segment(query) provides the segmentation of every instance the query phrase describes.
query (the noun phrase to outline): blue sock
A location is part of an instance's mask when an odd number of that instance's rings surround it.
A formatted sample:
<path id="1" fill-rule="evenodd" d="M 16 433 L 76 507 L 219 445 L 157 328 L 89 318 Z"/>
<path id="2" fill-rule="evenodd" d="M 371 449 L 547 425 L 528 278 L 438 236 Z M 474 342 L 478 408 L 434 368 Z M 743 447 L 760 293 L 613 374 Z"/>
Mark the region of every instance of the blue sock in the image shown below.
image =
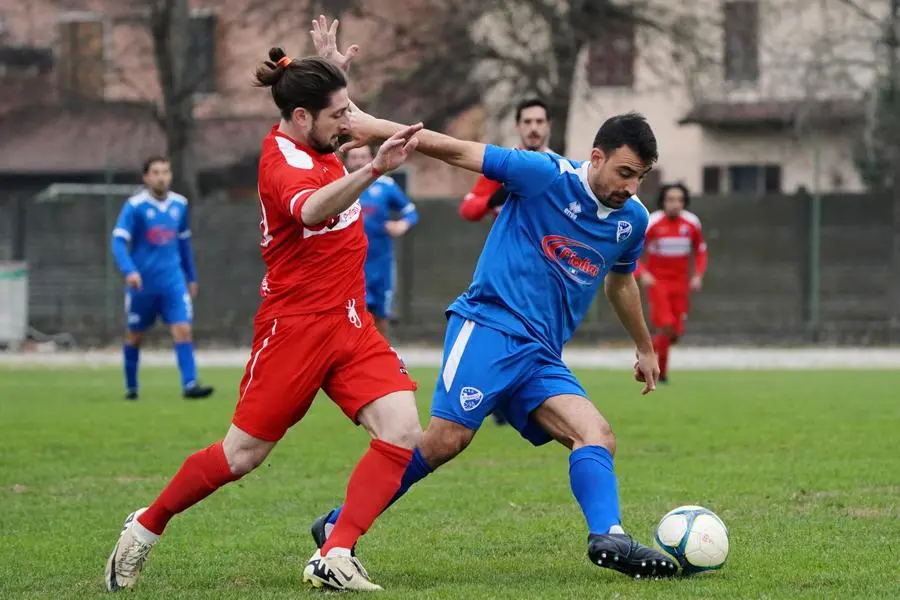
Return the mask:
<path id="1" fill-rule="evenodd" d="M 196 384 L 197 375 L 194 354 L 193 342 L 178 342 L 174 344 L 178 367 L 181 375 L 182 388 L 185 389 L 192 385 Z"/>
<path id="2" fill-rule="evenodd" d="M 425 461 L 419 449 L 417 447 L 414 451 L 413 456 L 403 475 L 399 489 L 384 510 L 386 510 L 409 490 L 411 486 L 429 475 L 433 470 Z M 336 523 L 339 516 L 344 505 L 342 505 L 333 510 L 327 522 L 332 525 Z"/>
<path id="3" fill-rule="evenodd" d="M 616 477 L 613 468 L 613 458 L 608 450 L 600 446 L 586 446 L 573 451 L 569 458 L 570 467 L 569 471 L 571 487 L 574 495 L 580 505 L 587 522 L 590 534 L 607 534 L 613 526 L 619 526 L 621 521 Z"/>
<path id="4" fill-rule="evenodd" d="M 138 383 L 137 379 L 140 351 L 140 347 L 123 344 L 124 370 L 126 386 L 126 391 L 137 391 L 138 387 Z"/>

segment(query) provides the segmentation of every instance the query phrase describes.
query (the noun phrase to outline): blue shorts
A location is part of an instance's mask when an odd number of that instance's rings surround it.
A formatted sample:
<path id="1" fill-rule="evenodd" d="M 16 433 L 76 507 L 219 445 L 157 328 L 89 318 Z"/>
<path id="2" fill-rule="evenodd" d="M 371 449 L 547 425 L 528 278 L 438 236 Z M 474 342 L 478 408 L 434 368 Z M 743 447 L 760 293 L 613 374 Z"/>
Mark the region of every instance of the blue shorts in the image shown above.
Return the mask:
<path id="1" fill-rule="evenodd" d="M 159 315 L 166 324 L 170 325 L 178 323 L 191 323 L 193 316 L 192 300 L 186 287 L 181 286 L 165 290 L 136 290 L 132 288 L 126 288 L 125 297 L 125 306 L 127 329 L 136 332 L 142 332 L 152 326 Z"/>
<path id="2" fill-rule="evenodd" d="M 394 289 L 394 284 L 393 269 L 388 269 L 386 273 L 379 273 L 372 276 L 366 275 L 366 304 L 368 309 L 376 318 L 383 319 L 387 319 L 391 318 L 393 314 L 392 309 Z"/>
<path id="3" fill-rule="evenodd" d="M 549 398 L 563 394 L 572 394 L 587 397 L 586 393 L 562 359 L 536 340 L 514 336 L 469 320 L 452 313 L 448 321 L 442 364 L 433 398 L 431 415 L 477 430 L 487 416 L 496 410 L 503 414 L 511 425 L 527 440 L 536 446 L 549 442 L 552 438 L 546 431 L 530 418 L 531 413 Z"/>

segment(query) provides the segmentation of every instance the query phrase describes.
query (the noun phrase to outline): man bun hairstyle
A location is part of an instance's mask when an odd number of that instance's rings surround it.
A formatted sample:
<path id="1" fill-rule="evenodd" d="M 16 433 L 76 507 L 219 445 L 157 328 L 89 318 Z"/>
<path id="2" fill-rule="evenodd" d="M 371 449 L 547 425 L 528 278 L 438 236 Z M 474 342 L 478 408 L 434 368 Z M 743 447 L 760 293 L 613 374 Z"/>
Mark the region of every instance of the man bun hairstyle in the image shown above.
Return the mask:
<path id="1" fill-rule="evenodd" d="M 316 117 L 321 110 L 329 106 L 332 93 L 347 87 L 348 82 L 345 73 L 334 63 L 321 57 L 311 57 L 296 59 L 289 57 L 281 47 L 274 47 L 269 50 L 269 58 L 256 68 L 254 86 L 270 88 L 272 97 L 284 120 L 290 120 L 295 108 L 304 108 Z"/>

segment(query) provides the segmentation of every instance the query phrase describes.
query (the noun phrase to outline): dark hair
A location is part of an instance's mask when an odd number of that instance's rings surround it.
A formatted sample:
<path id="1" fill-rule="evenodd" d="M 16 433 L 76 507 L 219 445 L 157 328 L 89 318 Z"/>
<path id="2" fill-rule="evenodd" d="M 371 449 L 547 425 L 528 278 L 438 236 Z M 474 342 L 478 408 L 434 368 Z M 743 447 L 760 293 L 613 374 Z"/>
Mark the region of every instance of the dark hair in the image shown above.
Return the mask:
<path id="1" fill-rule="evenodd" d="M 550 117 L 547 105 L 541 99 L 535 98 L 531 98 L 522 101 L 517 105 L 515 115 L 515 122 L 519 123 L 523 111 L 528 108 L 535 107 L 539 107 L 543 108 L 548 121 L 550 121 Z"/>
<path id="2" fill-rule="evenodd" d="M 168 158 L 162 155 L 152 155 L 144 160 L 142 167 L 142 171 L 143 175 L 147 175 L 152 167 L 155 163 L 168 163 L 170 162 Z"/>
<path id="3" fill-rule="evenodd" d="M 282 115 L 286 120 L 290 119 L 293 112 L 298 107 L 307 109 L 315 117 L 323 109 L 329 106 L 331 93 L 347 87 L 348 83 L 345 73 L 334 63 L 326 59 L 318 57 L 310 57 L 299 59 L 294 59 L 286 66 L 278 65 L 279 61 L 287 56 L 285 51 L 277 46 L 269 50 L 269 60 L 262 63 L 257 69 L 255 75 L 255 86 L 260 87 L 270 87 L 272 96 Z"/>
<path id="4" fill-rule="evenodd" d="M 658 198 L 658 206 L 661 210 L 663 207 L 665 198 L 668 192 L 673 189 L 678 189 L 683 193 L 684 201 L 684 208 L 688 208 L 690 201 L 690 193 L 687 187 L 681 183 L 665 184 L 660 188 Z"/>
<path id="5" fill-rule="evenodd" d="M 593 142 L 593 147 L 600 149 L 609 154 L 621 147 L 626 146 L 636 153 L 641 160 L 648 166 L 658 161 L 658 150 L 656 138 L 648 122 L 642 114 L 633 111 L 623 114 L 614 116 L 605 121 L 598 131 Z"/>

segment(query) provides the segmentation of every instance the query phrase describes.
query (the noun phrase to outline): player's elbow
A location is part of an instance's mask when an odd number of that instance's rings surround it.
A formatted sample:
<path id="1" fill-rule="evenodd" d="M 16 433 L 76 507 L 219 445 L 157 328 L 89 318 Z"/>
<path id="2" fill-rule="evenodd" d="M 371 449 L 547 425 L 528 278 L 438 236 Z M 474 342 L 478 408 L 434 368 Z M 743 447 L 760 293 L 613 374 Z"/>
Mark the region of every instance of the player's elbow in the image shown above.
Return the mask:
<path id="1" fill-rule="evenodd" d="M 476 205 L 472 202 L 466 199 L 460 204 L 459 211 L 460 216 L 465 220 L 475 222 L 480 221 L 484 214 L 480 207 Z"/>

